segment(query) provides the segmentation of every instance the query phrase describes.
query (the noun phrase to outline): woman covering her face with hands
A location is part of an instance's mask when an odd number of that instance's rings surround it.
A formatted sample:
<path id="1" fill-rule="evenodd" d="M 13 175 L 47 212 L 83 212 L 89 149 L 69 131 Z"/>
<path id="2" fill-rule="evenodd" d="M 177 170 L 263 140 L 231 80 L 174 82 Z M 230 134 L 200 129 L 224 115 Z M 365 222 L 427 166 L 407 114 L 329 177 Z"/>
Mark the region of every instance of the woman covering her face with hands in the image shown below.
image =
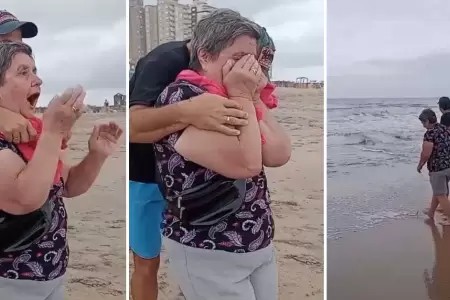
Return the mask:
<path id="1" fill-rule="evenodd" d="M 202 130 L 192 126 L 172 134 L 155 143 L 155 153 L 161 181 L 160 185 L 168 204 L 164 222 L 165 248 L 169 258 L 169 268 L 187 300 L 227 299 L 232 300 L 277 300 L 277 271 L 275 251 L 273 245 L 274 227 L 267 181 L 263 166 L 277 167 L 286 163 L 290 156 L 290 140 L 262 102 L 263 90 L 268 82 L 257 59 L 260 48 L 258 41 L 263 33 L 256 24 L 230 10 L 218 10 L 198 23 L 191 41 L 191 54 L 190 69 L 181 72 L 175 81 L 164 90 L 157 101 L 157 107 L 183 102 L 207 92 L 217 94 L 238 102 L 248 117 L 248 125 L 238 127 L 240 136 L 230 136 L 217 132 Z"/>
<path id="2" fill-rule="evenodd" d="M 40 94 L 41 79 L 37 75 L 31 48 L 24 43 L 0 43 L 0 106 L 11 111 L 27 117 L 37 134 L 37 141 L 19 144 L 20 137 L 15 136 L 10 143 L 0 134 L 0 223 L 0 294 L 2 299 L 17 300 L 27 299 L 46 300 L 63 300 L 63 281 L 68 263 L 69 255 L 67 237 L 67 213 L 62 197 L 71 198 L 83 194 L 91 187 L 105 161 L 115 150 L 122 131 L 115 123 L 111 123 L 94 127 L 89 142 L 89 152 L 81 162 L 74 166 L 68 166 L 60 158 L 74 124 L 83 111 L 85 92 L 81 86 L 68 89 L 61 95 L 53 98 L 42 118 L 30 117 L 33 113 Z"/>

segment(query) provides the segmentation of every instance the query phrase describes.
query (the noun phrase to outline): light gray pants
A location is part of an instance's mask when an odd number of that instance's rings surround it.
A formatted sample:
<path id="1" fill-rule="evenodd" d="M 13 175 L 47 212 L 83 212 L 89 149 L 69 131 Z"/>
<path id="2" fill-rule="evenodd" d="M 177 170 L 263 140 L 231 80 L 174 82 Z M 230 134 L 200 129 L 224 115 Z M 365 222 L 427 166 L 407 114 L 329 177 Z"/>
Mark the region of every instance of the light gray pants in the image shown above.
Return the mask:
<path id="1" fill-rule="evenodd" d="M 59 277 L 59 278 L 49 281 L 18 280 L 12 279 L 0 278 L 0 299 L 3 300 L 64 300 L 64 288 L 63 284 L 64 280 L 64 276 Z"/>
<path id="2" fill-rule="evenodd" d="M 164 245 L 169 257 L 169 270 L 170 274 L 180 286 L 186 300 L 277 300 L 278 284 L 275 248 L 272 244 L 265 248 L 254 252 L 244 253 L 232 253 L 224 251 L 200 249 L 186 246 L 169 239 L 165 238 Z"/>
<path id="3" fill-rule="evenodd" d="M 435 196 L 448 195 L 449 191 L 450 168 L 441 171 L 433 172 L 429 173 L 430 177 L 430 181 L 434 197 Z"/>

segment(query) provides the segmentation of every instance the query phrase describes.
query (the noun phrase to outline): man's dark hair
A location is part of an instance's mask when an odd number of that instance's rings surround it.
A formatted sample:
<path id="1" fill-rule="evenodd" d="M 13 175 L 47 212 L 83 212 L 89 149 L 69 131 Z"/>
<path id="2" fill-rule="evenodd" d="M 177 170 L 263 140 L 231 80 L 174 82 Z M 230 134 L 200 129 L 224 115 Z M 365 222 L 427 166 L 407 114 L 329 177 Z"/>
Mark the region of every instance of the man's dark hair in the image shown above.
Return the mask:
<path id="1" fill-rule="evenodd" d="M 445 96 L 444 97 L 440 97 L 438 103 L 440 109 L 445 111 L 446 110 L 450 110 L 450 98 Z"/>
<path id="2" fill-rule="evenodd" d="M 437 118 L 435 112 L 431 109 L 424 109 L 419 116 L 419 120 L 422 122 L 428 121 L 430 124 L 434 124 L 437 123 Z"/>

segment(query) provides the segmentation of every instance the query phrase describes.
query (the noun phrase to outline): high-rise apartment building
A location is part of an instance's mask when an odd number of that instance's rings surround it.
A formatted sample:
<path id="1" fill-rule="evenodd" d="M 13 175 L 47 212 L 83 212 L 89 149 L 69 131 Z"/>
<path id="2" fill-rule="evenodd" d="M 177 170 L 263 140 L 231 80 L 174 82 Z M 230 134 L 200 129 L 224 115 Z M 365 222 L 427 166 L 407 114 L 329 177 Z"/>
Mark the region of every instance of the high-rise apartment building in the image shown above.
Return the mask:
<path id="1" fill-rule="evenodd" d="M 213 11 L 217 9 L 217 8 L 214 7 L 209 5 L 207 0 L 193 0 L 193 4 L 192 7 L 195 7 L 196 11 L 196 20 L 195 24 L 206 16 L 213 12 Z"/>
<path id="2" fill-rule="evenodd" d="M 145 13 L 145 22 L 146 44 L 146 51 L 148 52 L 152 50 L 158 46 L 159 45 L 158 22 L 158 7 L 155 5 L 147 5 L 144 7 Z"/>
<path id="3" fill-rule="evenodd" d="M 161 44 L 172 41 L 188 39 L 192 37 L 193 31 L 198 21 L 216 9 L 208 4 L 207 0 L 193 0 L 193 5 L 185 4 L 180 4 L 178 0 L 158 0 L 156 5 L 144 5 L 142 0 L 130 0 L 130 24 L 129 28 L 130 46 L 130 64 L 135 65 L 137 60 L 156 47 Z"/>
<path id="4" fill-rule="evenodd" d="M 188 5 L 179 4 L 178 6 L 177 39 L 179 40 L 183 40 L 190 39 L 192 36 L 193 30 L 191 12 L 191 7 L 192 6 Z"/>
<path id="5" fill-rule="evenodd" d="M 145 20 L 145 13 L 143 5 L 143 0 L 134 0 L 130 1 L 129 14 L 129 58 L 131 64 L 135 64 L 146 52 L 146 36 L 145 31 L 146 27 Z"/>
<path id="6" fill-rule="evenodd" d="M 176 40 L 176 34 L 177 12 L 178 0 L 158 0 L 157 11 L 158 9 L 158 36 L 159 44 L 165 43 L 167 42 Z"/>
<path id="7" fill-rule="evenodd" d="M 143 7 L 144 3 L 143 5 L 143 0 L 129 0 L 129 7 Z"/>

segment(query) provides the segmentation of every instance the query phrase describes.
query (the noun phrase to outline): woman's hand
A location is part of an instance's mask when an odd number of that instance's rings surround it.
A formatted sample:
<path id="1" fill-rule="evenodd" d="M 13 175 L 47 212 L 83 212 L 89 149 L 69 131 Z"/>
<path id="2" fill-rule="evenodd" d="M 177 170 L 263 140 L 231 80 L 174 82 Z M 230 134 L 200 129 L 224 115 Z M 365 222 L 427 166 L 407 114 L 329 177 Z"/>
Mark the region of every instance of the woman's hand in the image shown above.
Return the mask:
<path id="1" fill-rule="evenodd" d="M 230 60 L 223 66 L 223 83 L 227 90 L 228 96 L 231 98 L 244 98 L 252 100 L 257 91 L 258 84 L 260 80 L 262 73 L 261 67 L 253 55 L 246 55 L 236 62 Z"/>
<path id="2" fill-rule="evenodd" d="M 47 109 L 43 115 L 43 130 L 57 134 L 63 139 L 72 128 L 72 127 L 78 118 L 80 117 L 84 110 L 84 101 L 86 93 L 81 86 L 76 86 L 78 87 L 66 89 L 61 96 L 55 96 L 49 104 Z"/>
<path id="3" fill-rule="evenodd" d="M 108 124 L 96 125 L 94 128 L 88 143 L 89 147 L 89 153 L 95 154 L 106 157 L 110 156 L 118 147 L 118 143 L 117 143 L 123 132 L 123 131 L 115 122 L 111 122 Z"/>

